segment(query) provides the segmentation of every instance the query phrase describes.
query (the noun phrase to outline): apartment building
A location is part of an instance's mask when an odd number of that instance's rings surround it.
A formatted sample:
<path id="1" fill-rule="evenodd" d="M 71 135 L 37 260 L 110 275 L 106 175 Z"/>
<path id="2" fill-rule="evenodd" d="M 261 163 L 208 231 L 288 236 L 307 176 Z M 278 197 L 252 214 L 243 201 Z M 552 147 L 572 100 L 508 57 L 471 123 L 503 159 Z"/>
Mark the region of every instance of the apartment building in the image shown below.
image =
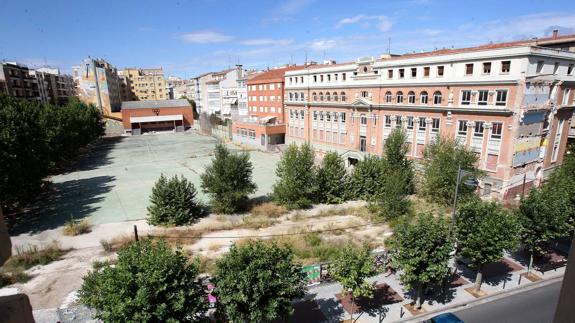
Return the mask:
<path id="1" fill-rule="evenodd" d="M 153 68 L 147 69 L 137 68 L 126 68 L 118 72 L 118 74 L 121 80 L 122 97 L 122 101 L 160 100 L 169 99 L 166 82 L 162 68 Z"/>
<path id="2" fill-rule="evenodd" d="M 247 80 L 247 96 L 248 100 L 247 113 L 248 117 L 243 117 L 234 122 L 232 128 L 232 135 L 233 141 L 242 144 L 258 149 L 266 150 L 276 145 L 285 143 L 286 126 L 284 116 L 284 74 L 288 71 L 294 71 L 303 67 L 299 66 L 285 66 L 257 74 Z"/>
<path id="3" fill-rule="evenodd" d="M 212 72 L 203 74 L 192 79 L 192 86 L 195 92 L 192 98 L 196 103 L 198 113 L 216 114 L 230 117 L 232 109 L 235 109 L 238 103 L 238 79 L 243 79 L 245 72 L 240 64 L 236 67 L 218 72 Z"/>
<path id="4" fill-rule="evenodd" d="M 41 101 L 40 93 L 38 87 L 38 81 L 34 76 L 30 74 L 30 70 L 27 66 L 13 62 L 0 62 L 0 93 L 4 93 L 19 98 Z"/>
<path id="5" fill-rule="evenodd" d="M 115 67 L 103 59 L 86 58 L 83 62 L 82 66 L 73 67 L 73 75 L 77 90 L 77 94 L 82 101 L 90 104 L 94 104 L 105 115 L 121 118 L 121 109 L 122 91 L 121 86 L 122 82 Z"/>
<path id="6" fill-rule="evenodd" d="M 344 64 L 312 65 L 285 73 L 285 117 L 288 124 L 286 135 L 286 142 L 310 142 L 319 152 L 338 151 L 349 166 L 369 154 L 381 154 L 384 142 L 394 128 L 402 128 L 407 132 L 410 158 L 417 160 L 422 158 L 425 146 L 440 135 L 454 138 L 477 154 L 479 161 L 477 166 L 488 174 L 479 184 L 482 196 L 498 198 L 513 198 L 522 192 L 524 178 L 527 188 L 537 184 L 562 162 L 574 106 L 575 84 L 575 53 L 563 50 L 560 46 L 549 48 L 530 40 L 524 41 L 395 56 L 385 55 L 378 58 L 366 57 Z"/>
<path id="7" fill-rule="evenodd" d="M 70 98 L 75 96 L 75 92 L 74 81 L 72 76 L 60 73 L 59 69 L 44 67 L 29 72 L 37 81 L 40 100 L 44 103 L 48 103 L 60 105 L 67 103 Z"/>

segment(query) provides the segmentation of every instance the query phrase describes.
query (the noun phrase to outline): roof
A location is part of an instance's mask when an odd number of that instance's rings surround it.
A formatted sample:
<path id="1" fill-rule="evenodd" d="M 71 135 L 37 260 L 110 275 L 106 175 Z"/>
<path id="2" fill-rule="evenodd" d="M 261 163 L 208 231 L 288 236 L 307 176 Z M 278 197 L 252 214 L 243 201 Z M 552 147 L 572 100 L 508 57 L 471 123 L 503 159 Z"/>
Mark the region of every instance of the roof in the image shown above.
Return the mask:
<path id="1" fill-rule="evenodd" d="M 179 121 L 183 120 L 183 116 L 181 114 L 179 115 L 170 115 L 152 116 L 134 117 L 130 117 L 130 123 L 139 123 L 154 122 L 175 121 Z"/>
<path id="2" fill-rule="evenodd" d="M 279 68 L 270 70 L 257 74 L 248 80 L 248 83 L 264 83 L 268 81 L 275 80 L 282 80 L 286 71 L 299 70 L 304 69 L 304 66 L 288 66 L 290 67 Z"/>
<path id="3" fill-rule="evenodd" d="M 121 109 L 146 109 L 161 108 L 184 107 L 191 107 L 190 103 L 185 99 L 177 99 L 173 100 L 154 100 L 132 101 L 128 101 L 122 102 Z"/>
<path id="4" fill-rule="evenodd" d="M 556 38 L 550 37 L 521 40 L 509 42 L 492 43 L 471 47 L 452 49 L 442 49 L 433 51 L 417 53 L 409 53 L 384 59 L 381 61 L 397 60 L 409 58 L 427 57 L 432 56 L 455 54 L 478 51 L 498 49 L 522 46 L 534 46 L 547 45 L 571 41 L 575 42 L 575 34 L 558 36 Z"/>

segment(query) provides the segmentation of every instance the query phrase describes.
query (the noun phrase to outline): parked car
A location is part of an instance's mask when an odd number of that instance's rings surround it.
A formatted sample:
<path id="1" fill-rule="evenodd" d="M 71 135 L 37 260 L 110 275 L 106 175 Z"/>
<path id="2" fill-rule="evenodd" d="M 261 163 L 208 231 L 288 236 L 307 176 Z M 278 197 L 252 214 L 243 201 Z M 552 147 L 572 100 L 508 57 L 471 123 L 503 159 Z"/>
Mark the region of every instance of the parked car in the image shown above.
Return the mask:
<path id="1" fill-rule="evenodd" d="M 462 320 L 454 314 L 452 313 L 445 313 L 432 317 L 432 318 L 425 321 L 423 322 L 428 323 L 464 323 L 464 321 Z"/>

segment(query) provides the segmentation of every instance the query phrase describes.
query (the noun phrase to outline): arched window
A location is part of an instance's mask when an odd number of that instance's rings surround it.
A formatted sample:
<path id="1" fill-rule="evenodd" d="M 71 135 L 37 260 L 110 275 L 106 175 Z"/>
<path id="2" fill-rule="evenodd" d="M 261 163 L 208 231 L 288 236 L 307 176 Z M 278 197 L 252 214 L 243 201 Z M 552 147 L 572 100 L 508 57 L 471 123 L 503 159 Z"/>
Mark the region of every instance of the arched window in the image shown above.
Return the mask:
<path id="1" fill-rule="evenodd" d="M 317 94 L 318 93 L 314 92 L 312 94 L 313 101 L 317 101 Z"/>
<path id="2" fill-rule="evenodd" d="M 331 114 L 330 112 L 326 112 L 326 121 L 330 122 L 331 120 Z"/>
<path id="3" fill-rule="evenodd" d="M 344 92 L 342 92 L 340 93 L 341 99 L 342 102 L 346 101 L 346 93 Z"/>
<path id="4" fill-rule="evenodd" d="M 305 99 L 304 93 L 302 92 L 300 92 L 300 101 L 304 101 Z"/>
<path id="5" fill-rule="evenodd" d="M 428 93 L 426 91 L 422 91 L 420 94 L 420 103 L 423 104 L 427 104 L 428 102 Z"/>
<path id="6" fill-rule="evenodd" d="M 414 104 L 415 102 L 415 93 L 413 91 L 409 91 L 408 94 L 408 103 L 410 104 Z"/>
<path id="7" fill-rule="evenodd" d="M 324 100 L 323 93 L 324 92 L 319 92 L 319 100 L 322 101 Z"/>
<path id="8" fill-rule="evenodd" d="M 293 99 L 293 94 L 291 91 L 289 94 L 289 100 L 292 101 Z"/>
<path id="9" fill-rule="evenodd" d="M 392 101 L 392 93 L 389 91 L 387 91 L 385 95 L 386 99 L 386 103 L 391 103 Z"/>
<path id="10" fill-rule="evenodd" d="M 338 97 L 337 92 L 333 92 L 333 99 L 334 101 L 338 101 Z"/>
<path id="11" fill-rule="evenodd" d="M 328 92 L 326 92 L 326 101 L 328 101 L 328 103 L 331 99 L 330 93 Z"/>
<path id="12" fill-rule="evenodd" d="M 403 93 L 404 92 L 401 91 L 397 92 L 396 97 L 396 103 L 400 104 L 403 103 Z"/>
<path id="13" fill-rule="evenodd" d="M 297 93 L 294 93 L 294 100 L 297 101 L 299 100 L 299 93 L 295 92 Z"/>
<path id="14" fill-rule="evenodd" d="M 440 91 L 435 91 L 434 94 L 434 104 L 438 105 L 441 104 L 442 100 L 442 95 Z"/>

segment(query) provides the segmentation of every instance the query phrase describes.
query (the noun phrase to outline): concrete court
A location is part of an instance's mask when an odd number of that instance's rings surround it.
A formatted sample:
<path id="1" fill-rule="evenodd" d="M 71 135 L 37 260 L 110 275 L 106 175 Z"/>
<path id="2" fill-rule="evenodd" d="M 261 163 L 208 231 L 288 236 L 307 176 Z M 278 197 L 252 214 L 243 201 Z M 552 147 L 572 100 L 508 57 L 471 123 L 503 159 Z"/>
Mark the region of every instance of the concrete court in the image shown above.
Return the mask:
<path id="1" fill-rule="evenodd" d="M 207 202 L 207 196 L 200 191 L 200 175 L 211 161 L 216 139 L 194 133 L 161 133 L 138 136 L 106 138 L 78 161 L 71 171 L 51 177 L 53 190 L 47 194 L 43 194 L 31 212 L 25 215 L 26 221 L 15 227 L 13 234 L 37 232 L 58 227 L 71 218 L 88 218 L 92 224 L 97 224 L 141 219 L 145 218 L 149 195 L 155 182 L 162 173 L 167 176 L 182 175 L 192 181 L 198 191 L 198 199 Z M 268 195 L 276 178 L 275 167 L 280 158 L 280 154 L 255 151 L 249 151 L 254 168 L 254 180 L 258 187 L 254 197 Z M 229 149 L 238 150 L 236 146 L 230 145 Z"/>

